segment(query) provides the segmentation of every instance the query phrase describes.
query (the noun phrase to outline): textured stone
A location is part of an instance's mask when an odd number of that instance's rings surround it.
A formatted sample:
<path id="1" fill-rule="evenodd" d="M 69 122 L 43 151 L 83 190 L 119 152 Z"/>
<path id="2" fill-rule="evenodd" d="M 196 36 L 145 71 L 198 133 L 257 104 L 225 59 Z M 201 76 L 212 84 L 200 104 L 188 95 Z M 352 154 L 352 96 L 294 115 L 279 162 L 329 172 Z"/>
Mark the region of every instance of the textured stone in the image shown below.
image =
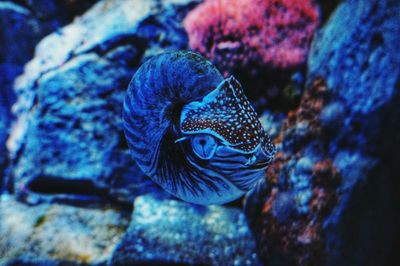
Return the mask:
<path id="1" fill-rule="evenodd" d="M 326 79 L 328 87 L 337 92 L 351 105 L 354 112 L 366 114 L 380 108 L 393 98 L 399 81 L 399 68 L 400 56 L 398 42 L 400 34 L 400 18 L 398 1 L 394 0 L 376 1 L 369 1 L 349 0 L 339 6 L 325 26 L 315 37 L 311 50 L 311 54 L 308 61 L 309 75 L 308 79 L 311 80 L 317 76 L 321 76 Z"/>
<path id="2" fill-rule="evenodd" d="M 148 195 L 136 198 L 131 223 L 122 241 L 117 245 L 111 260 L 111 265 L 260 265 L 255 250 L 254 241 L 247 226 L 244 216 L 238 209 L 215 206 L 204 207 L 173 200 L 157 200 Z"/>
<path id="3" fill-rule="evenodd" d="M 76 16 L 81 14 L 88 9 L 95 3 L 99 0 L 78 0 L 80 1 L 72 0 L 45 0 L 47 1 L 39 0 L 9 0 L 18 4 L 29 10 L 39 21 L 42 27 L 48 33 L 49 33 L 62 26 L 72 21 Z"/>
<path id="4" fill-rule="evenodd" d="M 100 2 L 72 23 L 42 40 L 36 48 L 35 58 L 26 65 L 25 73 L 15 81 L 19 99 L 14 109 L 18 119 L 7 144 L 14 163 L 11 177 L 14 181 L 14 187 L 20 198 L 34 203 L 42 201 L 55 200 L 73 202 L 108 200 L 131 202 L 136 195 L 159 190 L 157 186 L 144 176 L 129 155 L 123 132 L 121 119 L 122 103 L 128 83 L 140 62 L 150 55 L 161 52 L 166 49 L 183 49 L 187 41 L 179 20 L 197 1 L 115 1 L 107 0 Z"/>
<path id="5" fill-rule="evenodd" d="M 129 214 L 117 209 L 107 208 L 101 209 L 79 208 L 65 205 L 51 204 L 43 204 L 36 206 L 29 206 L 16 201 L 11 197 L 3 197 L 0 202 L 0 256 L 4 265 L 63 265 L 96 264 L 105 263 L 109 258 L 115 244 L 121 239 L 129 222 Z"/>
<path id="6" fill-rule="evenodd" d="M 14 79 L 23 72 L 24 64 L 30 60 L 33 56 L 35 47 L 41 38 L 65 24 L 71 21 L 76 14 L 82 12 L 97 0 L 89 0 L 79 1 L 79 7 L 77 7 L 75 1 L 58 1 L 52 0 L 48 1 L 36 0 L 25 1 L 23 0 L 14 0 L 12 1 L 0 1 L 0 41 L 1 45 L 0 56 L 0 173 L 2 172 L 2 168 L 7 166 L 7 152 L 5 146 L 6 140 L 9 134 L 9 129 L 15 117 L 12 114 L 11 108 L 15 100 L 15 93 L 13 89 Z M 0 178 L 0 185 L 2 183 Z"/>
<path id="7" fill-rule="evenodd" d="M 398 256 L 399 223 L 400 193 L 398 155 L 400 140 L 398 136 L 400 121 L 400 82 L 400 52 L 398 44 L 400 40 L 400 2 L 391 0 L 381 1 L 348 0 L 340 5 L 314 39 L 308 62 L 309 66 L 307 81 L 309 85 L 297 109 L 289 113 L 280 135 L 276 139 L 278 150 L 276 157 L 267 172 L 266 182 L 260 184 L 247 198 L 246 211 L 247 217 L 256 239 L 261 259 L 268 265 L 393 265 Z"/>
<path id="8" fill-rule="evenodd" d="M 2 177 L 2 169 L 6 161 L 6 152 L 5 143 L 8 136 L 9 127 L 12 121 L 11 106 L 15 100 L 15 95 L 13 91 L 13 79 L 22 72 L 24 63 L 28 61 L 32 56 L 35 45 L 39 40 L 42 34 L 37 19 L 26 9 L 20 6 L 10 2 L 0 1 L 0 41 L 1 45 L 0 54 L 0 188 Z"/>

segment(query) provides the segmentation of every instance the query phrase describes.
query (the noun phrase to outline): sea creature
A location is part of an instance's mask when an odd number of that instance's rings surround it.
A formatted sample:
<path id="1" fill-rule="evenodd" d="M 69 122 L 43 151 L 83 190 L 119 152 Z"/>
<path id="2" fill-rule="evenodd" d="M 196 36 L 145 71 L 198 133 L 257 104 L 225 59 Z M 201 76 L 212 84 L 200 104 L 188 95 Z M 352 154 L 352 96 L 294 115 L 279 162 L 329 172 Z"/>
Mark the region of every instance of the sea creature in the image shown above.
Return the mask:
<path id="1" fill-rule="evenodd" d="M 249 190 L 265 173 L 265 169 L 271 162 L 275 153 L 275 148 L 259 122 L 255 111 L 246 97 L 240 84 L 234 77 L 224 78 L 213 64 L 196 53 L 185 51 L 174 51 L 155 56 L 146 62 L 137 70 L 130 83 L 124 103 L 123 115 L 125 135 L 133 157 L 143 171 L 168 192 L 181 199 L 198 204 L 222 204 L 236 199 Z"/>

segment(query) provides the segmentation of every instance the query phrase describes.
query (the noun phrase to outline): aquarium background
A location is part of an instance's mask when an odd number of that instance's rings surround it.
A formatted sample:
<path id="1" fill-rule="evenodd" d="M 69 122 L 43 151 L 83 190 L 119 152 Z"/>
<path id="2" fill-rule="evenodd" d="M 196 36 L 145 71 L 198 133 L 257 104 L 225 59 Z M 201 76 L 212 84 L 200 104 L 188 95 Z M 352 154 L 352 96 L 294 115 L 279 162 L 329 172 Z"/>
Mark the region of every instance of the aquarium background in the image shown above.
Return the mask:
<path id="1" fill-rule="evenodd" d="M 396 0 L 154 0 L 0 0 L 0 265 L 383 265 L 399 265 L 400 234 L 400 1 Z M 130 156 L 122 125 L 122 104 L 129 81 L 140 65 L 153 56 L 169 50 L 193 50 L 211 60 L 226 77 L 233 75 L 240 81 L 259 115 L 264 128 L 277 147 L 277 153 L 263 180 L 243 198 L 225 205 L 200 206 L 184 202 L 166 193 L 141 172 Z"/>

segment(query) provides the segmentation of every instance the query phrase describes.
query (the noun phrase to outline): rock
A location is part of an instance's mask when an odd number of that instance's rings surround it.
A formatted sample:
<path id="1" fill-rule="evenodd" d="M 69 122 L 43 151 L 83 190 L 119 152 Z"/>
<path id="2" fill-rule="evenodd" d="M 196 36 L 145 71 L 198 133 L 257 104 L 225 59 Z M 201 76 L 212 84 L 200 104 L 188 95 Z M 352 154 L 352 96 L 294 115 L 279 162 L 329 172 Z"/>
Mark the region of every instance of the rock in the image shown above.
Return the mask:
<path id="1" fill-rule="evenodd" d="M 123 132 L 121 116 L 123 99 L 129 82 L 140 62 L 150 55 L 169 49 L 182 49 L 186 47 L 187 39 L 179 21 L 187 11 L 195 5 L 196 1 L 158 1 L 115 1 L 108 0 L 100 2 L 71 24 L 48 36 L 40 42 L 36 48 L 35 58 L 26 65 L 25 73 L 15 82 L 19 100 L 14 108 L 18 119 L 7 144 L 14 162 L 11 177 L 14 182 L 14 187 L 20 198 L 32 202 L 53 200 L 73 202 L 111 200 L 129 203 L 138 195 L 153 191 L 160 191 L 157 186 L 144 176 L 130 156 Z"/>
<path id="2" fill-rule="evenodd" d="M 1 35 L 2 48 L 0 52 L 0 61 L 2 64 L 9 63 L 9 68 L 12 68 L 12 65 L 18 65 L 21 67 L 31 57 L 32 57 L 35 45 L 39 40 L 41 36 L 39 21 L 33 16 L 29 10 L 10 2 L 0 1 L 0 10 L 1 14 L 0 18 L 1 30 Z"/>
<path id="3" fill-rule="evenodd" d="M 45 3 L 40 0 L 6 0 L 19 5 L 31 11 L 31 13 L 35 15 L 35 17 L 41 21 L 41 24 L 50 23 L 52 20 L 54 25 L 55 23 L 55 27 L 59 27 L 64 25 L 72 21 L 76 16 L 81 14 L 88 10 L 94 4 L 100 0 L 83 0 L 79 1 L 73 0 L 49 0 Z"/>
<path id="4" fill-rule="evenodd" d="M 399 48 L 397 44 L 400 33 L 399 23 L 400 19 L 398 1 L 392 0 L 363 2 L 358 0 L 350 0 L 340 5 L 327 24 L 316 36 L 313 42 L 308 62 L 309 74 L 308 81 L 312 80 L 317 76 L 321 76 L 326 79 L 328 87 L 340 94 L 356 113 L 366 114 L 378 109 L 390 101 L 399 85 L 399 71 L 398 64 L 400 60 Z M 371 19 L 365 20 L 368 16 Z"/>
<path id="5" fill-rule="evenodd" d="M 32 56 L 35 44 L 39 41 L 41 34 L 39 24 L 35 17 L 28 10 L 10 2 L 0 1 L 0 41 L 1 45 L 0 54 L 0 185 L 2 182 L 2 170 L 6 161 L 6 152 L 5 143 L 8 136 L 9 127 L 12 119 L 11 110 L 11 106 L 15 100 L 15 95 L 12 88 L 14 78 L 22 72 L 24 63 L 29 60 Z"/>
<path id="6" fill-rule="evenodd" d="M 398 156 L 400 141 L 398 134 L 400 127 L 400 68 L 400 46 L 400 2 L 392 0 L 376 1 L 348 0 L 340 5 L 314 39 L 308 62 L 309 66 L 307 81 L 308 85 L 297 110 L 289 113 L 282 130 L 276 141 L 279 150 L 267 173 L 266 181 L 248 195 L 245 211 L 257 243 L 259 254 L 264 263 L 270 265 L 394 265 L 398 258 L 398 247 L 400 215 L 400 190 Z M 289 209 L 287 202 L 295 202 Z"/>
<path id="7" fill-rule="evenodd" d="M 244 216 L 239 209 L 229 208 L 218 206 L 210 206 L 206 207 L 173 200 L 157 200 L 149 196 L 141 196 L 135 200 L 132 220 L 125 236 L 115 249 L 110 264 L 114 265 L 260 265 L 255 250 L 254 241 L 247 226 Z"/>
<path id="8" fill-rule="evenodd" d="M 99 0 L 82 0 L 78 1 L 70 0 L 50 0 L 46 1 L 38 0 L 12 0 L 10 1 L 21 5 L 25 8 L 31 11 L 40 22 L 41 25 L 45 30 L 48 33 L 52 32 L 58 28 L 71 22 L 76 16 L 81 14 L 88 9 L 95 3 Z"/>
<path id="9" fill-rule="evenodd" d="M 2 169 L 7 165 L 7 153 L 5 144 L 9 134 L 9 128 L 14 119 L 11 111 L 11 107 L 15 101 L 15 93 L 13 89 L 14 79 L 23 72 L 24 64 L 30 60 L 33 56 L 35 47 L 41 38 L 65 24 L 71 21 L 76 14 L 88 8 L 89 3 L 94 3 L 94 0 L 90 0 L 80 1 L 80 8 L 73 8 L 73 1 L 42 1 L 38 0 L 22 1 L 16 0 L 14 1 L 0 1 L 0 40 L 2 49 L 0 51 L 0 176 L 2 176 Z M 0 188 L 2 182 L 0 177 Z"/>
<path id="10" fill-rule="evenodd" d="M 82 208 L 56 204 L 43 204 L 36 206 L 29 206 L 16 201 L 13 197 L 3 197 L 0 202 L 0 254 L 1 260 L 0 265 L 78 265 L 87 264 L 94 265 L 105 264 L 109 258 L 114 247 L 121 239 L 129 223 L 129 213 L 111 208 L 96 209 Z"/>

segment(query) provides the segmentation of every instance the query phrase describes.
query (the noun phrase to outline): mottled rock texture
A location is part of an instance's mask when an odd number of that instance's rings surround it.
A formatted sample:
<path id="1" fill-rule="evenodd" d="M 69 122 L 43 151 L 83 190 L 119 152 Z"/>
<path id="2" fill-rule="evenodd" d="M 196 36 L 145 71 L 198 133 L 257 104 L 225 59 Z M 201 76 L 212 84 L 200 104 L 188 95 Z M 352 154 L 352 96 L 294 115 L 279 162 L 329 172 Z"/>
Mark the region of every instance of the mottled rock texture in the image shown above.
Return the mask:
<path id="1" fill-rule="evenodd" d="M 158 200 L 148 196 L 140 196 L 135 201 L 131 223 L 126 234 L 114 251 L 110 264 L 115 265 L 260 265 L 255 250 L 255 244 L 242 212 L 238 209 L 215 206 L 206 207 L 173 200 Z"/>
<path id="2" fill-rule="evenodd" d="M 330 153 L 337 168 L 343 177 L 343 184 L 340 191 L 341 200 L 329 217 L 325 222 L 326 251 L 328 255 L 326 259 L 328 265 L 375 265 L 392 265 L 393 254 L 398 254 L 398 248 L 400 213 L 400 183 L 398 178 L 400 139 L 398 133 L 400 129 L 400 46 L 400 2 L 395 0 L 377 1 L 357 1 L 353 0 L 340 5 L 314 42 L 309 60 L 309 79 L 319 76 L 325 77 L 328 85 L 337 100 L 325 108 L 321 115 L 321 123 L 335 136 L 330 145 Z"/>
<path id="3" fill-rule="evenodd" d="M 400 22 L 399 5 L 397 0 L 371 1 L 367 2 L 352 0 L 341 4 L 323 29 L 316 35 L 308 62 L 309 74 L 308 79 L 312 80 L 315 76 L 322 76 L 326 79 L 328 87 L 338 93 L 352 106 L 353 112 L 364 114 L 377 110 L 392 99 L 399 85 L 399 69 L 398 65 L 400 58 L 398 42 L 400 34 L 399 20 Z"/>
<path id="4" fill-rule="evenodd" d="M 76 1 L 58 1 L 52 0 L 48 1 L 36 0 L 15 0 L 13 1 L 0 1 L 0 41 L 1 45 L 0 56 L 0 171 L 6 163 L 6 157 L 5 143 L 9 133 L 9 128 L 14 118 L 11 111 L 11 107 L 15 100 L 15 94 L 13 88 L 15 78 L 23 72 L 23 66 L 33 57 L 35 45 L 46 35 L 52 32 L 71 21 L 78 13 L 82 12 L 88 8 L 96 1 L 92 0 Z"/>
<path id="5" fill-rule="evenodd" d="M 0 1 L 0 41 L 1 45 L 0 54 L 0 185 L 2 182 L 2 169 L 6 162 L 6 152 L 5 143 L 8 136 L 9 127 L 12 121 L 11 106 L 15 100 L 15 96 L 13 90 L 13 79 L 22 72 L 23 66 L 32 56 L 35 45 L 39 40 L 41 35 L 39 24 L 36 18 L 28 10 L 10 2 Z"/>
<path id="6" fill-rule="evenodd" d="M 267 174 L 266 182 L 260 185 L 247 199 L 246 213 L 257 242 L 259 254 L 266 265 L 393 265 L 398 249 L 400 215 L 398 211 L 400 207 L 399 157 L 400 141 L 399 134 L 400 126 L 400 50 L 398 44 L 400 40 L 400 2 L 391 0 L 381 1 L 365 1 L 353 0 L 343 2 L 315 37 L 308 62 L 308 87 L 303 96 L 299 107 L 289 114 L 281 133 L 276 139 L 279 151 Z"/>
<path id="7" fill-rule="evenodd" d="M 101 209 L 79 208 L 66 205 L 52 204 L 42 204 L 34 207 L 23 204 L 11 197 L 4 199 L 0 200 L 0 259 L 0 264 L 9 265 L 74 265 L 83 264 L 98 265 L 107 261 L 114 247 L 121 239 L 129 223 L 129 214 L 118 209 L 106 208 Z"/>
<path id="8" fill-rule="evenodd" d="M 25 73 L 16 81 L 16 90 L 18 94 L 18 101 L 15 108 L 18 119 L 8 142 L 14 165 L 11 177 L 15 190 L 20 198 L 32 202 L 44 200 L 79 201 L 96 201 L 103 199 L 130 202 L 136 195 L 157 189 L 149 179 L 143 175 L 129 155 L 122 129 L 121 113 L 123 100 L 128 83 L 139 64 L 148 57 L 168 49 L 182 49 L 186 47 L 187 39 L 180 22 L 185 13 L 195 5 L 196 1 L 109 1 L 100 2 L 72 23 L 42 40 L 36 48 L 35 58 L 27 64 Z"/>
<path id="9" fill-rule="evenodd" d="M 58 28 L 63 26 L 69 23 L 78 15 L 82 14 L 99 0 L 31 0 L 9 0 L 27 9 L 38 19 L 41 26 L 44 30 L 48 33 L 52 32 Z"/>

